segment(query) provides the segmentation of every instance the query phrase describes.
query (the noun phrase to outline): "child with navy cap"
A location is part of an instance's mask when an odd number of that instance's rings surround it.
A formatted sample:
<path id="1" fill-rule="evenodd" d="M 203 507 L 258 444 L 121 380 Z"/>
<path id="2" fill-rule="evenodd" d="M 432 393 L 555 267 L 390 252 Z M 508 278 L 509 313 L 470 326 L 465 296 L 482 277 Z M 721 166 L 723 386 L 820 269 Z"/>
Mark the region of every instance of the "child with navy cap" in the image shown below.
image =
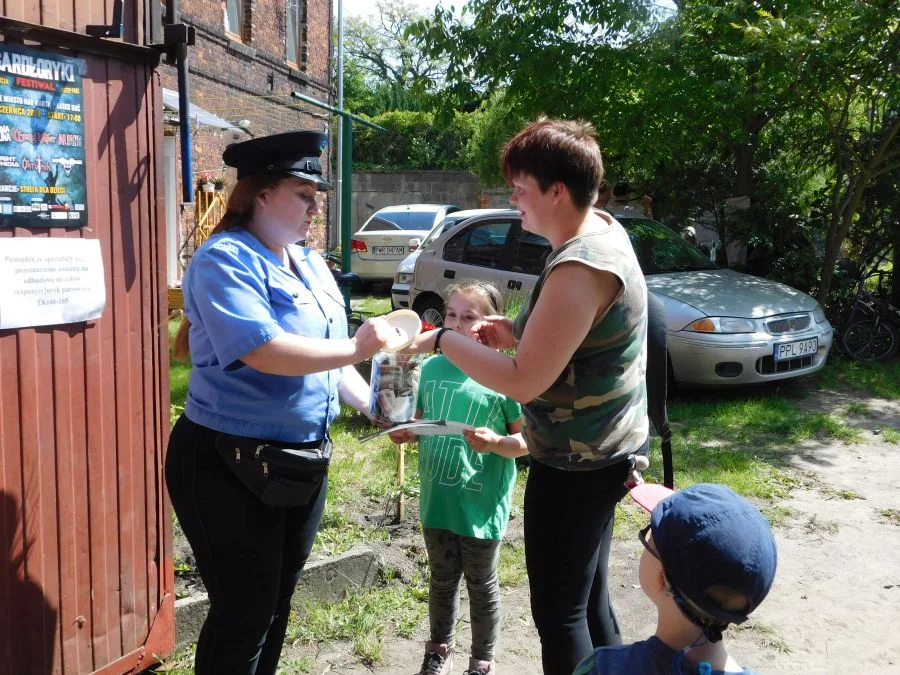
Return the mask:
<path id="1" fill-rule="evenodd" d="M 725 486 L 713 484 L 697 484 L 676 492 L 658 485 L 643 484 L 631 489 L 632 498 L 651 513 L 651 522 L 638 533 L 645 550 L 640 561 L 640 582 L 643 590 L 657 607 L 657 628 L 654 636 L 635 644 L 599 648 L 577 666 L 574 675 L 679 673 L 705 675 L 725 673 L 752 674 L 751 670 L 742 668 L 727 652 L 722 641 L 722 634 L 729 624 L 742 624 L 768 594 L 774 579 L 777 563 L 776 547 L 769 523 L 755 506 Z"/>

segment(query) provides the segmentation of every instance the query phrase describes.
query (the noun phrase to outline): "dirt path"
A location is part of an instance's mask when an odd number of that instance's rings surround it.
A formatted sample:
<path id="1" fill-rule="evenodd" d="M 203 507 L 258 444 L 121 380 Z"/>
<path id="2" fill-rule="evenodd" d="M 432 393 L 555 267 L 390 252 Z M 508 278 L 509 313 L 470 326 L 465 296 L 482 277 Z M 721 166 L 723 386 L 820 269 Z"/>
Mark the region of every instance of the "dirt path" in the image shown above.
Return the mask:
<path id="1" fill-rule="evenodd" d="M 763 673 L 900 673 L 900 514 L 900 445 L 885 442 L 877 431 L 879 425 L 900 429 L 900 402 L 867 399 L 868 415 L 851 422 L 860 428 L 863 440 L 855 444 L 811 442 L 794 450 L 789 458 L 800 481 L 790 498 L 775 505 L 788 514 L 776 529 L 780 567 L 772 592 L 744 628 L 728 631 L 727 643 L 739 662 Z M 312 675 L 373 672 L 386 675 L 415 673 L 420 662 L 425 625 L 414 640 L 391 638 L 385 643 L 383 664 L 371 669 L 359 664 L 348 644 L 286 648 L 286 660 L 309 655 Z M 653 632 L 656 614 L 638 586 L 639 541 L 615 541 L 611 561 L 613 597 L 626 640 L 642 639 Z M 499 673 L 511 674 L 540 674 L 538 638 L 530 619 L 527 585 L 504 592 L 504 623 L 497 660 Z M 804 408 L 836 413 L 848 403 L 840 393 L 823 393 L 800 403 Z M 453 673 L 461 674 L 466 666 L 465 648 L 470 638 L 467 619 L 461 621 L 457 639 L 464 656 L 457 661 Z M 514 523 L 509 536 L 519 536 Z"/>

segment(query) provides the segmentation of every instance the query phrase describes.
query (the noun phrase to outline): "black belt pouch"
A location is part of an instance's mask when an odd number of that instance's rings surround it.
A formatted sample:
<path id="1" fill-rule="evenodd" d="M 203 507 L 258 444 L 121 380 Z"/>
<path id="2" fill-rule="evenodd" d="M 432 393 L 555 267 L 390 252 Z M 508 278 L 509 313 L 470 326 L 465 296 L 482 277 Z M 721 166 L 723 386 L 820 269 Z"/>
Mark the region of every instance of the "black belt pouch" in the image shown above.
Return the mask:
<path id="1" fill-rule="evenodd" d="M 216 449 L 227 466 L 244 485 L 264 503 L 271 506 L 289 507 L 306 505 L 321 486 L 329 465 L 332 452 L 332 441 L 327 438 L 316 444 L 290 444 L 276 445 L 271 442 L 219 433 L 216 438 Z"/>

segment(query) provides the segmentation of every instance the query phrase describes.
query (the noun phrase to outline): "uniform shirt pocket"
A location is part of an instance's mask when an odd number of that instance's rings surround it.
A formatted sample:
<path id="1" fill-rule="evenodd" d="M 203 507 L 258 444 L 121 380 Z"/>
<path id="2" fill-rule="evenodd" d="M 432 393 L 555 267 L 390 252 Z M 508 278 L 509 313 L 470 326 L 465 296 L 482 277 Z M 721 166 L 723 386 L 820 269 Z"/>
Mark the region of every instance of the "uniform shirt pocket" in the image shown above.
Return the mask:
<path id="1" fill-rule="evenodd" d="M 276 315 L 280 326 L 290 333 L 303 336 L 319 338 L 326 337 L 326 333 L 328 321 L 315 297 L 301 282 L 287 284 L 273 283 L 270 287 L 270 296 L 272 308 Z"/>

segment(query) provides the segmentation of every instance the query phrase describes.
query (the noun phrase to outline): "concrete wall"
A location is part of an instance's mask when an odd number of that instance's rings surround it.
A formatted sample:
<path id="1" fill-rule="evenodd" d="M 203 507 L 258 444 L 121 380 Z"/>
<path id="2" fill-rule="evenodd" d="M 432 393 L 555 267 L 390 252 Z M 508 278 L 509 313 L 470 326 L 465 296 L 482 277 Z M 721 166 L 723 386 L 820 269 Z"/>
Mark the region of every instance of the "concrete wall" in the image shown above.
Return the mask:
<path id="1" fill-rule="evenodd" d="M 352 216 L 352 229 L 354 233 L 377 210 L 386 206 L 420 203 L 453 204 L 467 209 L 480 207 L 482 189 L 478 178 L 467 171 L 434 171 L 374 172 L 354 172 L 352 178 L 353 184 L 351 212 Z M 336 246 L 337 236 L 333 240 Z"/>
<path id="2" fill-rule="evenodd" d="M 497 188 L 488 188 L 483 190 L 481 194 L 480 204 L 480 208 L 512 208 L 509 199 L 512 193 L 512 189 L 507 187 L 499 187 Z"/>

